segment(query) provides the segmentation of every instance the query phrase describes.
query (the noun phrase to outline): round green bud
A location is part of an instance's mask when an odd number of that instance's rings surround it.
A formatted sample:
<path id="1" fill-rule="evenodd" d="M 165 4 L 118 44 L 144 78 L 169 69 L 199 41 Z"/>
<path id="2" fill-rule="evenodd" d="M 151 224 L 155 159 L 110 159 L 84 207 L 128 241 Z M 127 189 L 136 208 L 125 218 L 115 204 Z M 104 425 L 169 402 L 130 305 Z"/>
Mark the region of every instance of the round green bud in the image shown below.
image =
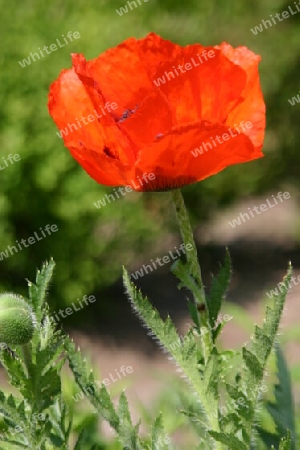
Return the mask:
<path id="1" fill-rule="evenodd" d="M 29 342 L 33 335 L 36 323 L 36 319 L 32 310 L 25 300 L 17 295 L 12 293 L 5 293 L 0 295 L 0 342 L 10 345 L 23 345 Z"/>

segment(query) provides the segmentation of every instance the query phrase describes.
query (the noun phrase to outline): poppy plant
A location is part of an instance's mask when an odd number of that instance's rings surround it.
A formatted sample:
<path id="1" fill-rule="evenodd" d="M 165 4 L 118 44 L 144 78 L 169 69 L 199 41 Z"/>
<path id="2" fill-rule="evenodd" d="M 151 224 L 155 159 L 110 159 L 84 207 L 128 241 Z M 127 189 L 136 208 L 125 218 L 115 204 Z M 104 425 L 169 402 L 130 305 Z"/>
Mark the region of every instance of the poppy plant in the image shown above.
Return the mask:
<path id="1" fill-rule="evenodd" d="M 72 54 L 73 68 L 63 70 L 56 81 L 51 85 L 48 104 L 50 113 L 58 128 L 66 146 L 73 156 L 92 178 L 101 184 L 109 186 L 131 185 L 137 191 L 156 191 L 178 188 L 204 179 L 232 165 L 253 160 L 263 156 L 261 150 L 264 138 L 265 120 L 265 106 L 260 86 L 258 67 L 260 57 L 245 47 L 234 48 L 226 43 L 212 47 L 195 44 L 182 47 L 152 33 L 141 39 L 130 38 L 114 48 L 108 50 L 89 62 L 80 54 Z M 210 148 L 196 158 L 195 150 L 205 144 Z"/>

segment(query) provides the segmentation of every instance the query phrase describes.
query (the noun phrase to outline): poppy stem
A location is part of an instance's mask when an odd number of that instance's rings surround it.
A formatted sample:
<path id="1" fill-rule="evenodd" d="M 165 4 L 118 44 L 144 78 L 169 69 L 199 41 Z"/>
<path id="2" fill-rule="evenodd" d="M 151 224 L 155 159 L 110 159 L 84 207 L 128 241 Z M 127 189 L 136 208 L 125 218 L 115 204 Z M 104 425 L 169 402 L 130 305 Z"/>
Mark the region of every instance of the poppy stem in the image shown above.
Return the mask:
<path id="1" fill-rule="evenodd" d="M 206 359 L 208 358 L 213 346 L 211 331 L 208 327 L 209 323 L 207 301 L 206 302 L 204 287 L 202 279 L 201 270 L 198 259 L 197 250 L 191 225 L 182 194 L 180 189 L 171 190 L 173 203 L 175 208 L 177 219 L 179 225 L 182 238 L 186 251 L 186 256 L 189 266 L 189 273 L 194 282 L 195 287 L 190 290 L 192 290 L 195 303 L 197 309 L 198 327 L 200 332 L 203 337 L 203 345 L 204 355 Z"/>
<path id="2" fill-rule="evenodd" d="M 172 190 L 172 198 L 176 213 L 178 223 L 179 223 L 180 230 L 183 242 L 185 245 L 187 261 L 189 262 L 190 266 L 190 273 L 193 277 L 197 284 L 199 288 L 199 292 L 195 301 L 197 307 L 201 310 L 201 306 L 205 311 L 206 302 L 205 298 L 204 285 L 203 286 L 201 271 L 198 259 L 196 246 L 188 214 L 185 205 L 183 197 L 180 189 Z M 188 249 L 192 247 L 189 251 Z"/>

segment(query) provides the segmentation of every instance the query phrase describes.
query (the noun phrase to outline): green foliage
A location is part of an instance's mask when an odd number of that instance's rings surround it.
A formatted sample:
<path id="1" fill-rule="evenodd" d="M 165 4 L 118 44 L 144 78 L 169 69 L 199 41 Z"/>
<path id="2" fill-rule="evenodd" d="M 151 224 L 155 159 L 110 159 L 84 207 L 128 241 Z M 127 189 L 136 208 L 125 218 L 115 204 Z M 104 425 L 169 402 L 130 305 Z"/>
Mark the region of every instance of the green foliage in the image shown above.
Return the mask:
<path id="1" fill-rule="evenodd" d="M 279 450 L 291 450 L 292 448 L 292 439 L 290 431 L 288 429 L 287 433 L 287 437 L 286 438 L 282 438 L 280 442 Z"/>
<path id="2" fill-rule="evenodd" d="M 205 305 L 203 305 L 205 311 L 206 306 L 208 310 L 201 313 L 198 313 L 198 299 L 203 298 L 204 293 L 201 285 L 199 286 L 191 272 L 191 268 L 189 263 L 184 263 L 180 260 L 176 261 L 172 267 L 172 272 L 180 281 L 178 288 L 187 288 L 193 295 L 197 305 L 189 302 L 189 311 L 198 331 L 204 335 L 209 334 L 209 339 L 207 335 L 202 343 L 203 353 L 205 354 L 210 352 L 211 348 L 211 342 L 214 343 L 224 324 L 218 322 L 218 315 L 220 311 L 221 305 L 229 285 L 231 274 L 230 256 L 227 249 L 224 266 L 221 267 L 218 277 L 213 277 L 211 291 Z M 199 319 L 202 313 L 202 320 Z"/>
<path id="3" fill-rule="evenodd" d="M 214 343 L 222 328 L 222 324 L 218 324 L 217 328 L 215 330 L 216 321 L 221 308 L 222 302 L 225 296 L 227 290 L 229 286 L 231 274 L 231 267 L 230 256 L 227 248 L 224 266 L 221 267 L 220 272 L 218 277 L 213 277 L 212 281 L 212 285 L 209 297 L 207 303 L 209 311 L 208 317 L 209 317 L 210 324 L 213 329 L 212 334 Z"/>
<path id="4" fill-rule="evenodd" d="M 69 339 L 65 337 L 65 346 L 68 356 L 69 364 L 76 381 L 88 399 L 94 407 L 100 416 L 108 422 L 118 435 L 118 439 L 121 443 L 124 449 L 133 450 L 142 450 L 145 443 L 139 436 L 138 432 L 140 423 L 133 425 L 128 406 L 128 402 L 124 391 L 120 396 L 118 408 L 114 408 L 110 395 L 104 385 L 97 389 L 95 379 L 92 371 L 88 369 L 87 364 L 82 358 L 80 351 L 76 351 L 74 343 Z M 165 448 L 162 444 L 165 437 L 162 418 L 158 417 L 155 421 L 153 426 L 151 438 L 151 450 L 156 450 Z"/>
<path id="5" fill-rule="evenodd" d="M 133 307 L 154 336 L 158 339 L 184 374 L 192 389 L 198 396 L 195 404 L 184 401 L 185 406 L 181 413 L 190 420 L 200 439 L 199 449 L 206 443 L 207 448 L 216 449 L 230 448 L 234 450 L 251 448 L 258 438 L 271 446 L 275 445 L 281 449 L 295 450 L 295 424 L 289 372 L 279 347 L 275 346 L 278 380 L 274 387 L 275 400 L 266 402 L 265 406 L 274 421 L 276 433 L 271 433 L 258 426 L 255 420 L 262 402 L 259 394 L 265 368 L 276 339 L 280 319 L 292 272 L 291 266 L 284 281 L 285 289 L 277 296 L 273 297 L 273 309 L 267 307 L 266 318 L 262 328 L 256 326 L 250 350 L 242 348 L 243 365 L 241 372 L 231 376 L 235 381 L 226 381 L 228 367 L 236 356 L 234 352 L 221 351 L 214 345 L 207 361 L 203 357 L 201 346 L 204 336 L 192 327 L 182 340 L 169 316 L 164 322 L 149 302 L 135 287 L 124 269 L 124 282 Z M 152 450 L 168 449 L 162 413 L 155 419 L 149 439 L 142 439 L 139 434 L 140 423 L 133 424 L 126 396 L 123 391 L 116 408 L 104 384 L 98 385 L 93 372 L 70 338 L 57 331 L 48 314 L 49 310 L 45 299 L 54 268 L 52 259 L 38 272 L 35 284 L 29 282 L 29 302 L 37 319 L 31 341 L 23 345 L 15 345 L 12 350 L 2 349 L 0 358 L 12 385 L 20 395 L 0 393 L 0 411 L 9 430 L 1 435 L 3 450 L 11 445 L 22 448 L 35 448 L 43 450 L 58 448 L 69 450 L 69 440 L 74 431 L 72 418 L 61 389 L 61 371 L 67 357 L 76 382 L 101 419 L 106 420 L 114 430 L 122 447 L 129 450 L 141 450 L 146 446 Z M 212 295 L 217 304 L 214 314 L 218 314 L 230 273 L 229 257 L 217 279 L 213 280 Z M 84 449 L 88 442 L 96 449 L 101 447 L 101 442 L 92 442 L 85 426 L 78 433 L 75 449 Z M 224 386 L 227 391 L 222 393 Z M 97 423 L 91 422 L 92 427 Z"/>
<path id="6" fill-rule="evenodd" d="M 292 450 L 296 450 L 295 443 L 296 430 L 295 429 L 295 414 L 292 391 L 291 380 L 290 374 L 282 351 L 279 345 L 275 346 L 276 365 L 278 382 L 274 386 L 274 400 L 267 400 L 264 405 L 273 420 L 275 427 L 275 432 L 271 433 L 261 428 L 259 434 L 269 449 L 273 444 L 276 448 L 280 447 L 281 436 L 284 436 L 288 429 L 288 435 L 287 440 L 289 443 L 289 447 L 282 447 Z"/>
<path id="7" fill-rule="evenodd" d="M 195 391 L 198 395 L 198 399 L 208 414 L 216 408 L 216 380 L 218 376 L 218 370 L 216 362 L 216 354 L 211 354 L 207 367 L 200 378 L 197 366 L 199 359 L 202 359 L 200 351 L 195 341 L 192 328 L 182 341 L 179 336 L 172 321 L 169 317 L 164 321 L 160 318 L 159 314 L 151 305 L 147 298 L 143 297 L 141 293 L 135 288 L 134 284 L 130 280 L 128 274 L 124 268 L 124 284 L 132 304 L 133 308 L 145 324 L 151 331 L 151 335 L 155 336 L 170 354 L 175 362 L 185 375 Z M 204 369 L 203 364 L 201 364 L 201 369 Z"/>
<path id="8" fill-rule="evenodd" d="M 102 385 L 98 393 L 96 382 L 92 370 L 87 368 L 87 362 L 83 360 L 80 351 L 76 351 L 74 343 L 67 338 L 65 341 L 65 346 L 68 356 L 69 365 L 80 388 L 89 399 L 101 416 L 105 418 L 114 429 L 118 429 L 119 425 L 119 419 L 111 401 L 109 394 L 104 385 Z"/>
<path id="9" fill-rule="evenodd" d="M 63 401 L 61 397 L 60 369 L 64 363 L 64 358 L 62 354 L 63 349 L 60 332 L 55 331 L 46 314 L 46 309 L 44 305 L 45 295 L 54 266 L 53 261 L 43 266 L 42 271 L 38 273 L 36 285 L 29 284 L 29 301 L 38 320 L 36 324 L 34 333 L 30 342 L 22 346 L 18 345 L 13 347 L 13 351 L 6 349 L 1 351 L 1 362 L 6 370 L 11 385 L 19 391 L 21 397 L 17 397 L 12 394 L 7 396 L 1 391 L 1 410 L 6 424 L 10 426 L 10 430 L 3 441 L 29 448 L 40 448 L 44 450 L 51 448 L 65 448 L 64 444 L 68 439 L 70 428 L 62 426 L 67 420 Z"/>
<path id="10" fill-rule="evenodd" d="M 178 289 L 187 288 L 191 292 L 198 291 L 198 287 L 196 281 L 191 275 L 189 271 L 189 267 L 188 263 L 184 263 L 181 259 L 178 259 L 172 266 L 171 270 L 174 275 L 180 280 L 178 287 Z M 198 316 L 197 309 L 190 305 L 190 309 L 191 315 L 196 325 L 200 330 L 200 325 Z"/>
<path id="11" fill-rule="evenodd" d="M 242 389 L 246 394 L 247 398 L 251 400 L 252 405 L 251 414 L 252 418 L 244 421 L 246 431 L 250 438 L 251 431 L 253 426 L 253 422 L 255 418 L 256 406 L 260 396 L 261 385 L 263 380 L 264 373 L 268 359 L 275 342 L 277 335 L 284 304 L 292 274 L 292 269 L 290 265 L 286 278 L 284 280 L 284 288 L 280 294 L 273 297 L 273 308 L 267 307 L 266 314 L 266 318 L 262 328 L 256 326 L 254 335 L 252 341 L 251 350 L 243 349 L 243 356 L 244 366 L 242 372 Z"/>
<path id="12" fill-rule="evenodd" d="M 165 448 L 169 448 L 164 445 L 165 435 L 165 434 L 162 417 L 161 414 L 155 421 L 152 430 L 151 442 L 152 446 L 152 450 L 164 450 Z"/>
<path id="13" fill-rule="evenodd" d="M 275 401 L 267 403 L 267 408 L 275 423 L 278 434 L 281 435 L 288 429 L 291 434 L 291 438 L 296 437 L 294 415 L 295 415 L 290 374 L 282 351 L 279 346 L 275 346 L 278 382 L 274 387 Z"/>
<path id="14" fill-rule="evenodd" d="M 37 318 L 32 339 L 24 345 L 15 345 L 11 348 L 2 348 L 0 358 L 9 378 L 10 384 L 18 394 L 0 392 L 0 412 L 4 419 L 5 430 L 1 435 L 0 449 L 21 448 L 48 450 L 58 448 L 70 450 L 71 441 L 76 435 L 73 450 L 97 449 L 126 450 L 172 450 L 172 444 L 165 431 L 165 410 L 154 419 L 148 437 L 142 437 L 139 430 L 141 422 L 133 423 L 126 395 L 123 391 L 116 406 L 104 384 L 97 381 L 89 365 L 70 338 L 56 329 L 48 314 L 49 308 L 45 299 L 54 268 L 54 261 L 43 264 L 42 270 L 37 272 L 36 283 L 29 282 L 29 304 Z M 130 280 L 128 273 L 124 270 L 124 284 L 133 307 L 135 311 L 151 331 L 151 335 L 160 342 L 182 372 L 194 396 L 180 386 L 180 411 L 184 420 L 189 420 L 198 437 L 198 449 L 225 450 L 229 448 L 233 450 L 262 449 L 261 445 L 280 450 L 295 450 L 296 430 L 290 376 L 282 353 L 276 341 L 280 319 L 292 273 L 290 266 L 284 282 L 285 287 L 273 300 L 273 307 L 267 307 L 265 320 L 262 327 L 256 326 L 249 349 L 242 347 L 242 353 L 218 349 L 216 339 L 207 360 L 203 358 L 203 348 L 204 334 L 193 326 L 182 339 L 179 335 L 171 319 L 162 320 L 157 312 Z M 68 406 L 62 391 L 62 369 L 67 359 L 75 381 L 96 412 L 94 418 L 84 417 L 79 428 L 74 426 L 72 410 Z M 273 348 L 275 352 L 277 381 L 274 387 L 274 400 L 265 400 L 261 395 L 263 376 Z M 210 299 L 214 298 L 218 305 L 213 314 L 219 313 L 230 274 L 230 262 L 229 256 L 217 279 L 213 279 Z M 106 444 L 97 433 L 99 419 L 108 422 L 118 439 Z M 264 407 L 274 423 L 274 433 L 259 424 L 258 416 Z M 241 366 L 234 369 L 234 361 L 240 358 Z"/>
<path id="15" fill-rule="evenodd" d="M 217 449 L 227 448 L 239 450 L 255 447 L 260 431 L 260 438 L 266 440 L 268 433 L 257 425 L 256 419 L 262 404 L 261 394 L 263 377 L 270 354 L 276 343 L 278 329 L 292 273 L 291 265 L 284 281 L 284 288 L 281 293 L 273 298 L 273 307 L 267 307 L 265 320 L 262 327 L 256 326 L 249 351 L 246 347 L 242 347 L 242 368 L 231 374 L 231 381 L 226 383 L 227 367 L 239 353 L 219 351 L 214 344 L 208 360 L 204 360 L 202 351 L 204 338 L 202 333 L 198 334 L 193 328 L 181 339 L 178 335 L 174 325 L 169 317 L 163 322 L 158 313 L 130 280 L 128 273 L 124 270 L 124 283 L 134 310 L 150 331 L 150 335 L 155 337 L 169 353 L 174 361 L 183 372 L 192 388 L 198 394 L 198 401 L 201 406 L 199 416 L 194 409 L 181 411 L 193 421 L 197 421 L 196 431 L 202 436 L 204 430 L 207 445 Z M 266 405 L 275 422 L 279 445 L 294 450 L 290 438 L 295 435 L 294 417 L 288 372 L 281 354 L 275 346 L 277 354 L 278 378 L 279 383 L 275 387 L 276 402 Z M 225 264 L 217 278 L 213 279 L 210 300 L 216 303 L 209 308 L 210 323 L 214 323 L 220 310 L 223 298 L 228 286 L 230 274 L 230 260 L 227 252 Z M 185 264 L 180 263 L 173 268 L 173 272 L 181 281 L 180 287 L 186 287 L 192 291 L 199 288 L 188 275 Z M 281 395 L 287 395 L 285 402 L 287 411 L 281 409 Z M 227 395 L 221 395 L 225 386 Z M 285 438 L 287 430 L 290 434 Z M 225 364 L 226 358 L 230 362 Z M 206 436 L 211 436 L 212 441 Z"/>
<path id="16" fill-rule="evenodd" d="M 115 410 L 110 395 L 103 384 L 98 390 L 92 371 L 87 368 L 87 364 L 76 350 L 73 342 L 60 331 L 55 330 L 55 325 L 48 315 L 49 309 L 45 299 L 54 268 L 53 260 L 43 265 L 42 270 L 37 272 L 36 283 L 28 282 L 29 288 L 29 302 L 37 319 L 31 341 L 24 345 L 14 345 L 11 349 L 6 345 L 2 346 L 0 357 L 1 362 L 7 373 L 11 386 L 17 390 L 18 395 L 5 393 L 0 390 L 0 411 L 4 419 L 5 428 L 0 436 L 2 441 L 1 448 L 10 450 L 10 445 L 22 448 L 30 448 L 42 450 L 51 450 L 55 448 L 70 449 L 70 439 L 74 432 L 72 416 L 62 393 L 61 380 L 61 371 L 67 357 L 77 383 L 94 406 L 101 417 L 108 421 L 118 434 L 118 437 L 124 448 L 138 450 L 142 449 L 138 435 L 139 425 L 132 425 L 126 397 L 124 393 L 120 396 L 119 407 Z M 98 438 L 91 442 L 92 432 L 98 421 L 89 424 L 85 423 L 78 432 L 77 442 L 73 448 L 83 450 L 90 443 L 94 449 L 103 449 Z M 162 422 L 158 420 L 155 425 L 153 433 L 153 440 L 155 446 L 162 427 Z"/>

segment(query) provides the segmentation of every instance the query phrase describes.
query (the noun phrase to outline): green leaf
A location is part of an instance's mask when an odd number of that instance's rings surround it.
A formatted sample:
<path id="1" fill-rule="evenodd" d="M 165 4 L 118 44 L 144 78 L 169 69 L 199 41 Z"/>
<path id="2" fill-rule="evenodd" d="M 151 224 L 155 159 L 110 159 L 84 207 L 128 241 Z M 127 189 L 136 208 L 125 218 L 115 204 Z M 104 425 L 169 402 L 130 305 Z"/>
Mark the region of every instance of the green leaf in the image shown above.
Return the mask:
<path id="1" fill-rule="evenodd" d="M 171 270 L 174 275 L 181 281 L 178 287 L 179 289 L 183 288 L 187 288 L 193 295 L 198 304 L 199 299 L 203 299 L 203 288 L 196 282 L 195 278 L 191 274 L 192 268 L 190 262 L 183 262 L 182 260 L 178 259 L 172 266 Z M 198 330 L 200 330 L 200 325 L 201 327 L 199 315 L 196 305 L 189 301 L 188 304 L 191 316 Z"/>
<path id="2" fill-rule="evenodd" d="M 46 296 L 49 285 L 52 278 L 53 273 L 55 264 L 52 258 L 49 262 L 45 262 L 42 267 L 41 271 L 37 270 L 36 285 L 28 281 L 29 289 L 30 300 L 37 318 L 38 322 L 40 322 L 42 315 L 42 311 Z"/>
<path id="3" fill-rule="evenodd" d="M 218 315 L 220 311 L 223 299 L 226 293 L 229 286 L 231 275 L 231 264 L 230 255 L 228 249 L 226 249 L 226 254 L 224 264 L 221 268 L 218 277 L 213 277 L 211 290 L 207 300 L 208 314 L 209 322 L 211 327 L 214 328 Z M 215 340 L 221 328 L 212 331 L 213 340 Z"/>
<path id="4" fill-rule="evenodd" d="M 233 403 L 235 406 L 234 410 L 238 415 L 246 421 L 250 420 L 254 413 L 253 406 L 251 402 L 243 392 L 236 386 L 231 385 L 227 383 L 225 385 L 228 393 L 230 397 L 234 402 Z"/>
<path id="5" fill-rule="evenodd" d="M 243 360 L 248 371 L 247 373 L 248 377 L 247 379 L 251 385 L 257 387 L 262 379 L 263 375 L 263 368 L 256 356 L 255 354 L 249 351 L 244 347 L 242 351 Z"/>
<path id="6" fill-rule="evenodd" d="M 292 450 L 292 439 L 290 431 L 288 429 L 287 434 L 287 436 L 281 440 L 279 447 L 279 450 Z"/>
<path id="7" fill-rule="evenodd" d="M 150 450 L 162 450 L 166 448 L 165 441 L 166 437 L 163 424 L 162 415 L 160 414 L 156 419 L 152 428 L 152 434 L 151 439 L 152 449 Z"/>
<path id="8" fill-rule="evenodd" d="M 242 373 L 242 390 L 253 405 L 253 418 L 245 423 L 247 435 L 253 434 L 253 426 L 256 406 L 260 398 L 259 394 L 267 362 L 273 347 L 275 344 L 277 335 L 286 297 L 288 291 L 292 273 L 292 268 L 289 264 L 287 275 L 284 279 L 284 287 L 278 295 L 273 296 L 273 308 L 267 307 L 266 312 L 266 317 L 264 322 L 262 328 L 256 326 L 250 350 L 244 348 L 242 353 L 244 365 Z"/>
<path id="9" fill-rule="evenodd" d="M 252 341 L 251 352 L 243 348 L 243 358 L 247 369 L 243 377 L 245 387 L 249 394 L 249 397 L 255 399 L 257 395 L 260 384 L 262 380 L 267 361 L 275 342 L 284 305 L 285 300 L 289 285 L 292 273 L 292 269 L 290 265 L 287 275 L 284 280 L 284 288 L 278 296 L 274 296 L 273 299 L 274 303 L 273 308 L 267 307 L 265 320 L 262 328 L 256 327 Z"/>
<path id="10" fill-rule="evenodd" d="M 218 384 L 221 371 L 221 367 L 219 363 L 219 356 L 215 347 L 210 356 L 205 369 L 202 383 L 204 392 L 208 393 L 209 395 L 214 397 L 215 401 L 219 398 L 218 389 Z"/>
<path id="11" fill-rule="evenodd" d="M 291 440 L 291 450 L 295 450 L 295 440 L 294 438 L 296 434 L 295 425 L 295 415 L 293 398 L 290 374 L 282 351 L 279 345 L 275 345 L 275 352 L 277 372 L 278 383 L 275 384 L 274 389 L 275 401 L 270 401 L 266 402 L 266 407 L 274 422 L 276 428 L 277 434 L 275 437 L 277 441 L 271 443 L 278 447 L 280 438 L 285 435 L 287 429 L 289 431 Z M 266 442 L 265 437 L 267 440 L 270 436 L 267 436 L 259 430 L 262 438 L 267 444 L 271 441 Z"/>
<path id="12" fill-rule="evenodd" d="M 66 350 L 70 368 L 74 374 L 75 380 L 83 392 L 102 417 L 109 422 L 110 425 L 118 432 L 120 422 L 111 400 L 110 395 L 103 384 L 98 392 L 96 385 L 96 381 L 92 371 L 88 369 L 86 361 L 83 360 L 80 351 L 76 351 L 74 342 L 72 341 L 66 336 L 64 341 L 64 345 Z"/>
<path id="13" fill-rule="evenodd" d="M 255 354 L 261 366 L 264 366 L 267 359 L 274 343 L 274 341 L 272 341 L 271 337 L 264 332 L 267 331 L 257 326 L 255 326 L 255 330 L 253 340 L 255 343 Z"/>
<path id="14" fill-rule="evenodd" d="M 288 429 L 287 433 L 287 437 L 282 439 L 280 445 L 279 450 L 292 450 L 292 439 L 290 431 Z"/>
<path id="15" fill-rule="evenodd" d="M 26 417 L 24 417 L 24 407 L 23 402 L 21 402 L 16 398 L 11 395 L 6 396 L 1 390 L 0 393 L 0 412 L 3 416 L 7 424 L 12 427 L 16 427 L 25 422 L 27 422 Z M 18 442 L 24 445 L 32 446 L 33 444 L 32 438 L 30 432 L 30 430 L 27 426 L 22 433 L 18 433 L 18 440 L 13 436 L 5 438 L 6 442 Z"/>
<path id="16" fill-rule="evenodd" d="M 199 400 L 207 417 L 211 417 L 210 421 L 215 429 L 219 431 L 219 424 L 217 418 L 214 418 L 213 413 L 217 408 L 218 400 L 216 397 L 216 387 L 215 382 L 211 383 L 208 382 L 216 379 L 217 375 L 213 375 L 214 369 L 218 374 L 216 352 L 215 348 L 209 360 L 209 364 L 206 372 L 201 376 L 198 366 L 198 353 L 196 343 L 192 332 L 188 333 L 189 339 L 185 339 L 181 340 L 172 321 L 169 316 L 164 322 L 161 318 L 158 312 L 150 303 L 146 297 L 143 297 L 141 293 L 130 280 L 129 275 L 124 268 L 123 278 L 125 286 L 134 310 L 147 327 L 151 330 L 151 335 L 156 337 L 163 345 L 183 372 L 198 395 Z"/>
<path id="17" fill-rule="evenodd" d="M 119 403 L 118 413 L 120 421 L 124 423 L 126 423 L 126 422 L 130 425 L 132 425 L 130 414 L 128 407 L 128 402 L 126 396 L 124 392 L 122 392 L 120 396 Z"/>
<path id="18" fill-rule="evenodd" d="M 0 360 L 8 375 L 10 384 L 14 387 L 25 393 L 30 389 L 28 387 L 30 383 L 27 379 L 27 375 L 26 370 L 24 363 L 21 358 L 22 354 L 16 351 L 17 355 L 13 354 L 9 350 L 5 349 L 6 350 L 1 350 L 0 355 Z"/>
<path id="19" fill-rule="evenodd" d="M 231 449 L 229 450 L 248 450 L 248 447 L 234 435 L 233 434 L 225 433 L 218 433 L 214 431 L 209 431 L 209 433 L 216 441 L 226 445 Z"/>
<path id="20" fill-rule="evenodd" d="M 133 450 L 137 450 L 140 449 L 140 443 L 138 433 L 139 424 L 135 427 L 133 427 L 129 410 L 128 406 L 128 402 L 124 392 L 122 392 L 119 401 L 118 413 L 119 419 L 119 427 L 118 431 L 120 440 L 124 446 L 129 448 Z"/>
<path id="21" fill-rule="evenodd" d="M 56 447 L 60 447 L 65 448 L 70 434 L 72 422 L 72 413 L 70 417 L 67 407 L 62 397 L 57 397 L 49 409 L 49 423 L 50 427 L 46 435 L 50 435 L 51 444 Z"/>
<path id="22" fill-rule="evenodd" d="M 182 282 L 178 285 L 179 290 L 180 289 L 184 287 L 188 289 L 193 293 L 197 293 L 199 289 L 198 285 L 193 277 L 190 273 L 190 265 L 188 262 L 184 262 L 180 259 L 177 259 L 179 260 L 175 261 L 171 268 L 172 273 Z"/>
<path id="23" fill-rule="evenodd" d="M 108 422 L 117 433 L 120 441 L 125 448 L 129 448 L 133 450 L 141 450 L 138 434 L 139 424 L 133 427 L 125 394 L 123 393 L 120 398 L 118 412 L 115 411 L 112 401 L 106 387 L 102 384 L 99 391 L 95 384 L 97 384 L 92 371 L 88 369 L 86 361 L 83 360 L 80 352 L 76 351 L 74 343 L 67 336 L 65 339 L 65 347 L 68 357 L 70 367 L 74 375 L 75 380 L 88 399 L 98 412 L 101 417 L 108 421 Z"/>
<path id="24" fill-rule="evenodd" d="M 80 434 L 75 445 L 74 450 L 81 450 L 82 448 L 83 442 L 84 444 L 85 432 L 87 430 L 83 429 Z"/>
<path id="25" fill-rule="evenodd" d="M 278 449 L 279 445 L 279 439 L 278 435 L 261 428 L 262 427 L 258 427 L 259 438 L 262 440 L 269 450 L 269 448 L 274 448 Z"/>
<path id="26" fill-rule="evenodd" d="M 194 302 L 188 301 L 188 306 L 190 314 L 191 317 L 193 321 L 197 327 L 199 330 L 200 328 L 200 323 L 198 311 L 196 306 Z"/>

